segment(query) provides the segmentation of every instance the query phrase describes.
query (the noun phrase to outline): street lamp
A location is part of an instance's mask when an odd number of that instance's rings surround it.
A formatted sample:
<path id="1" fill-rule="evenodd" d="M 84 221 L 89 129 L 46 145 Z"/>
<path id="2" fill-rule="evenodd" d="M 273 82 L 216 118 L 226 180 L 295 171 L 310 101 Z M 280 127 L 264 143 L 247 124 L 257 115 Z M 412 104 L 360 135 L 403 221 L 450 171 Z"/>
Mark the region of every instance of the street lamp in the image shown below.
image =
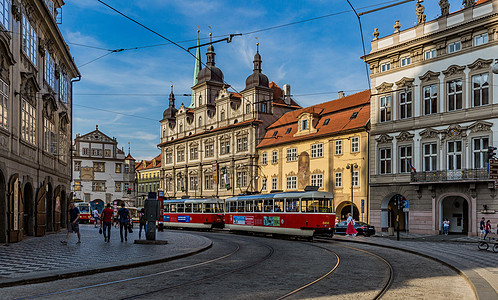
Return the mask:
<path id="1" fill-rule="evenodd" d="M 357 163 L 348 163 L 346 167 L 346 168 L 351 170 L 351 215 L 354 219 L 354 211 L 353 194 L 353 188 L 354 184 L 353 183 L 353 179 L 354 169 L 359 167 L 358 166 Z"/>

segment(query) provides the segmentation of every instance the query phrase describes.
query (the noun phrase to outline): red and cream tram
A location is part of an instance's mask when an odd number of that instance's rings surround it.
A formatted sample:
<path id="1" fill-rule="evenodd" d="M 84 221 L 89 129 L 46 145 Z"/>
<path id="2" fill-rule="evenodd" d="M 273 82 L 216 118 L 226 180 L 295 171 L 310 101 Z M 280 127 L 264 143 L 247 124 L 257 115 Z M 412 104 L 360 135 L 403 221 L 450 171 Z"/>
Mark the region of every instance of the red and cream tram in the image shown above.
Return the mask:
<path id="1" fill-rule="evenodd" d="M 163 223 L 165 227 L 188 228 L 204 229 L 223 228 L 223 201 L 219 199 L 175 199 L 173 200 L 164 200 L 163 202 L 164 206 Z"/>
<path id="2" fill-rule="evenodd" d="M 286 235 L 311 237 L 322 234 L 332 235 L 335 223 L 335 215 L 333 203 L 333 194 L 328 192 L 310 191 L 303 192 L 289 192 L 269 194 L 251 195 L 234 197 L 226 199 L 225 204 L 225 227 L 232 231 L 245 231 Z"/>

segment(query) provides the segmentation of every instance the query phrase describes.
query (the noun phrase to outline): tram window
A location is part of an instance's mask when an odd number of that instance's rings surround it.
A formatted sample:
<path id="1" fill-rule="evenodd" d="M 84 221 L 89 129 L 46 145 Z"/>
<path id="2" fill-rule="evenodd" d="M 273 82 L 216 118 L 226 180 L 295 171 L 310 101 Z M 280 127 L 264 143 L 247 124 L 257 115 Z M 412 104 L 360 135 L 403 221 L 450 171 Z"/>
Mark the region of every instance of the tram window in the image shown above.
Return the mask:
<path id="1" fill-rule="evenodd" d="M 318 212 L 318 203 L 312 199 L 308 198 L 303 198 L 305 199 L 301 199 L 301 204 L 302 212 Z"/>
<path id="2" fill-rule="evenodd" d="M 332 212 L 331 201 L 330 199 L 325 199 L 326 198 L 322 199 L 318 199 L 318 204 L 319 212 L 326 213 L 330 213 Z"/>
<path id="3" fill-rule="evenodd" d="M 230 208 L 230 212 L 237 212 L 237 202 L 235 201 L 230 201 L 229 204 Z"/>
<path id="4" fill-rule="evenodd" d="M 288 198 L 287 200 L 286 198 L 286 212 L 299 212 L 299 199 L 292 198 Z"/>
<path id="5" fill-rule="evenodd" d="M 192 205 L 192 209 L 194 213 L 200 213 L 201 211 L 201 204 L 199 203 L 193 203 Z"/>
<path id="6" fill-rule="evenodd" d="M 203 204 L 204 210 L 202 210 L 206 213 L 211 213 L 212 211 L 212 204 L 206 203 L 208 204 Z"/>
<path id="7" fill-rule="evenodd" d="M 164 212 L 167 213 L 171 210 L 169 210 L 170 205 L 169 204 L 165 204 L 164 207 Z"/>
<path id="8" fill-rule="evenodd" d="M 264 200 L 264 211 L 267 212 L 273 212 L 273 200 Z"/>
<path id="9" fill-rule="evenodd" d="M 237 211 L 240 212 L 245 212 L 245 201 L 238 201 Z"/>
<path id="10" fill-rule="evenodd" d="M 222 204 L 218 203 L 214 204 L 213 204 L 215 208 L 215 213 L 223 213 Z"/>
<path id="11" fill-rule="evenodd" d="M 263 210 L 263 200 L 255 200 L 254 203 L 254 212 L 262 212 Z"/>
<path id="12" fill-rule="evenodd" d="M 174 213 L 177 211 L 177 208 L 176 204 L 171 204 L 171 212 Z"/>
<path id="13" fill-rule="evenodd" d="M 184 204 L 182 203 L 178 203 L 177 206 L 177 212 L 179 213 L 183 213 L 184 211 Z"/>
<path id="14" fill-rule="evenodd" d="M 284 201 L 283 199 L 281 200 L 274 200 L 274 212 L 283 212 L 284 210 L 283 211 L 284 205 Z"/>
<path id="15" fill-rule="evenodd" d="M 246 201 L 245 210 L 247 212 L 253 212 L 253 201 L 248 200 Z"/>
<path id="16" fill-rule="evenodd" d="M 185 206 L 185 212 L 188 213 L 192 212 L 192 204 L 190 203 L 186 203 Z"/>

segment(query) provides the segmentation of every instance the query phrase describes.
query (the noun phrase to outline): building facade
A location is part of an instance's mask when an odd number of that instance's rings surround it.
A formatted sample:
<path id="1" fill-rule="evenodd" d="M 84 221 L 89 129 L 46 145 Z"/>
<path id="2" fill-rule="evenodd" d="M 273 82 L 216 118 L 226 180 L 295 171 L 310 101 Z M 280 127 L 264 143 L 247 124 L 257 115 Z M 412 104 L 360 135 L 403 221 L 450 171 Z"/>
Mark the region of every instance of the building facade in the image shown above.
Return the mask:
<path id="1" fill-rule="evenodd" d="M 275 122 L 268 127 L 265 137 L 257 147 L 259 160 L 258 188 L 260 193 L 268 193 L 274 191 L 302 191 L 308 186 L 314 186 L 320 191 L 332 192 L 334 196 L 334 207 L 339 220 L 347 219 L 347 214 L 352 212 L 356 220 L 367 221 L 368 217 L 368 151 L 369 139 L 368 132 L 370 113 L 370 90 L 344 97 L 341 92 L 339 99 L 296 110 L 285 114 Z"/>
<path id="2" fill-rule="evenodd" d="M 161 188 L 161 156 L 160 154 L 149 161 L 146 160 L 136 163 L 135 167 L 138 189 L 137 202 L 136 206 L 140 208 L 140 207 L 144 207 L 145 200 L 147 199 L 149 192 L 156 192 Z"/>
<path id="3" fill-rule="evenodd" d="M 66 226 L 67 205 L 71 188 L 71 166 L 70 145 L 72 126 L 72 82 L 80 75 L 67 45 L 58 27 L 59 16 L 64 2 L 60 0 L 47 0 L 43 1 L 24 0 L 20 1 L 1 1 L 0 36 L 0 244 L 21 241 L 24 235 L 43 236 L 47 232 L 55 232 Z"/>
<path id="4" fill-rule="evenodd" d="M 194 75 L 197 83 L 192 87 L 193 92 L 192 103 L 187 107 L 182 103 L 178 109 L 175 108 L 175 99 L 172 91 L 169 100 L 169 106 L 164 112 L 161 122 L 161 143 L 157 146 L 161 147 L 161 179 L 166 197 L 175 198 L 184 196 L 195 197 L 226 197 L 257 190 L 257 159 L 256 146 L 264 136 L 265 128 L 286 112 L 300 108 L 290 97 L 290 87 L 286 86 L 288 90 L 286 94 L 263 74 L 261 68 L 261 57 L 258 50 L 255 56 L 253 73 L 246 80 L 246 88 L 239 93 L 227 92 L 228 85 L 224 80 L 222 71 L 215 66 L 215 54 L 213 45 L 209 45 L 206 54 L 207 66 Z"/>
<path id="5" fill-rule="evenodd" d="M 74 142 L 73 165 L 73 185 L 74 199 L 90 203 L 92 202 L 102 204 L 113 203 L 116 199 L 119 203 L 123 202 L 128 206 L 135 206 L 137 195 L 135 176 L 135 159 L 129 154 L 125 156 L 125 152 L 117 147 L 118 143 L 116 138 L 110 138 L 99 130 L 97 125 L 95 130 L 84 135 L 77 134 Z"/>
<path id="6" fill-rule="evenodd" d="M 372 224 L 384 230 L 395 226 L 395 220 L 399 213 L 401 229 L 416 233 L 436 234 L 441 231 L 444 217 L 450 221 L 450 232 L 473 235 L 477 234 L 480 217 L 490 219 L 495 225 L 498 220 L 498 205 L 495 182 L 488 177 L 488 147 L 498 145 L 498 89 L 494 88 L 498 78 L 492 71 L 498 51 L 498 0 L 471 2 L 449 14 L 447 1 L 440 1 L 441 16 L 427 23 L 421 9 L 417 10 L 418 25 L 401 31 L 400 24 L 396 21 L 394 34 L 379 38 L 379 33 L 375 29 L 372 51 L 363 58 L 370 65 L 372 89 L 371 110 L 371 149 L 370 153 L 371 187 L 371 208 Z M 398 207 L 394 202 L 401 197 L 405 200 Z"/>

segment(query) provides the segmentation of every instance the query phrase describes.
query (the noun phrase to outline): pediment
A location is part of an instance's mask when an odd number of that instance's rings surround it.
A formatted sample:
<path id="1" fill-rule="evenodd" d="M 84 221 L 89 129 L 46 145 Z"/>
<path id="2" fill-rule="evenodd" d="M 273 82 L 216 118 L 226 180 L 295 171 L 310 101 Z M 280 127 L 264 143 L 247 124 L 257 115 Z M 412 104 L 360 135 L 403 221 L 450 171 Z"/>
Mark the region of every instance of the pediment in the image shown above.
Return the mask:
<path id="1" fill-rule="evenodd" d="M 419 133 L 419 136 L 420 134 L 421 138 L 426 139 L 433 138 L 437 138 L 439 134 L 439 131 L 432 128 L 428 128 Z"/>
<path id="2" fill-rule="evenodd" d="M 471 70 L 488 69 L 489 69 L 491 64 L 493 61 L 493 59 L 490 59 L 486 60 L 481 58 L 479 58 L 471 64 L 467 65 Z"/>
<path id="3" fill-rule="evenodd" d="M 401 142 L 408 141 L 413 141 L 414 134 L 412 134 L 406 131 L 402 131 L 397 137 L 396 135 L 396 140 Z"/>
<path id="4" fill-rule="evenodd" d="M 437 80 L 439 75 L 440 75 L 440 72 L 427 71 L 424 75 L 418 77 L 422 81 L 428 81 Z"/>
<path id="5" fill-rule="evenodd" d="M 116 143 L 115 140 L 112 139 L 98 130 L 99 129 L 97 129 L 92 132 L 84 135 L 80 137 L 80 139 L 88 141 L 98 142 L 115 143 Z"/>
<path id="6" fill-rule="evenodd" d="M 67 125 L 70 123 L 69 118 L 67 112 L 61 112 L 60 114 L 59 112 L 60 128 L 65 131 Z"/>
<path id="7" fill-rule="evenodd" d="M 43 115 L 47 118 L 53 121 L 54 114 L 57 110 L 58 109 L 57 104 L 57 102 L 52 94 L 45 94 L 42 96 L 43 102 Z"/>
<path id="8" fill-rule="evenodd" d="M 210 144 L 214 143 L 215 140 L 212 138 L 208 138 L 204 140 L 204 144 Z"/>
<path id="9" fill-rule="evenodd" d="M 491 131 L 491 127 L 493 126 L 493 123 L 488 122 L 484 121 L 477 121 L 469 126 L 468 128 L 472 133 L 479 132 L 487 132 Z"/>
<path id="10" fill-rule="evenodd" d="M 403 87 L 411 87 L 413 86 L 414 78 L 410 78 L 404 77 L 402 79 L 396 82 L 395 83 L 398 88 Z"/>
<path id="11" fill-rule="evenodd" d="M 464 128 L 459 125 L 451 125 L 447 128 L 449 129 L 444 130 L 443 135 L 443 139 L 451 140 L 452 139 L 459 139 L 463 138 L 467 136 Z"/>
<path id="12" fill-rule="evenodd" d="M 312 171 L 311 174 L 323 174 L 324 172 L 325 171 L 318 169 L 316 169 Z"/>
<path id="13" fill-rule="evenodd" d="M 30 72 L 21 72 L 21 94 L 26 100 L 30 101 L 33 106 L 36 106 L 36 95 L 41 89 L 36 80 L 36 78 L 34 74 Z"/>
<path id="14" fill-rule="evenodd" d="M 463 74 L 463 72 L 465 68 L 465 66 L 451 65 L 444 71 L 441 72 L 446 76 L 451 76 L 459 74 Z"/>
<path id="15" fill-rule="evenodd" d="M 378 93 L 391 91 L 394 84 L 393 83 L 389 83 L 383 82 L 382 84 L 376 87 L 376 89 Z"/>
<path id="16" fill-rule="evenodd" d="M 391 143 L 393 139 L 394 138 L 386 134 L 383 134 L 381 135 L 377 138 L 376 139 L 377 143 L 381 144 L 390 143 Z"/>

